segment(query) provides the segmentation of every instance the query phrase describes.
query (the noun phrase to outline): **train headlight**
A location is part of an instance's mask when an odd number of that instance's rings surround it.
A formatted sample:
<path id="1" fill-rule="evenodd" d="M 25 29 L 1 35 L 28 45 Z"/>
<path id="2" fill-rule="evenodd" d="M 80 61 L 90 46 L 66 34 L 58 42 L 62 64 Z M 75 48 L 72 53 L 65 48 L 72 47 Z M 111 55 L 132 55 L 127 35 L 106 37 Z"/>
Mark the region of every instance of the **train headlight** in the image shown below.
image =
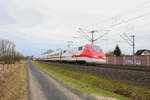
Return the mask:
<path id="1" fill-rule="evenodd" d="M 98 56 L 93 56 L 96 57 L 100 57 Z"/>

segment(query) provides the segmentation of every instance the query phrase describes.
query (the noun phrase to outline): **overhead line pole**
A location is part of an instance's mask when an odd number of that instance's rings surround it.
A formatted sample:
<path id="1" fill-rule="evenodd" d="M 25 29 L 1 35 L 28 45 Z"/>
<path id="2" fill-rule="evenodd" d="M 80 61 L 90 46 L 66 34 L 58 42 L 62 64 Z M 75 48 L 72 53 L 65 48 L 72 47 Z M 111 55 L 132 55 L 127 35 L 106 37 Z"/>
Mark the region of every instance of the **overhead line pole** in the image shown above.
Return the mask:
<path id="1" fill-rule="evenodd" d="M 133 45 L 133 64 L 135 64 L 135 35 L 130 36 L 132 37 L 133 41 L 131 42 L 133 42 L 132 47 Z"/>
<path id="2" fill-rule="evenodd" d="M 92 44 L 94 44 L 94 40 L 95 42 L 94 37 L 94 32 L 96 31 L 92 30 L 90 33 L 92 34 L 92 39 L 91 40 Z"/>
<path id="3" fill-rule="evenodd" d="M 73 41 L 67 41 L 68 43 L 67 48 L 68 46 L 68 50 L 70 47 L 72 42 L 73 44 Z"/>
<path id="4" fill-rule="evenodd" d="M 123 35 L 125 36 L 120 35 L 123 40 L 125 40 L 125 42 L 127 42 L 131 47 L 132 45 L 132 47 L 133 51 L 132 49 L 133 53 L 132 56 L 133 54 L 133 64 L 135 64 L 135 35 L 133 35 L 129 36 L 133 39 L 132 40 L 124 33 Z"/>
<path id="5" fill-rule="evenodd" d="M 96 32 L 100 32 L 97 30 L 92 30 L 86 33 L 90 33 L 90 35 L 86 34 L 80 27 L 78 32 L 81 33 L 81 37 L 82 37 L 87 40 L 91 42 L 91 44 L 94 44 L 95 40 L 96 42 L 97 40 L 103 38 L 101 37 L 105 37 L 103 36 L 109 33 L 108 32 L 111 30 L 105 30 L 108 31 L 103 34 L 97 37 L 95 37 L 94 33 Z"/>

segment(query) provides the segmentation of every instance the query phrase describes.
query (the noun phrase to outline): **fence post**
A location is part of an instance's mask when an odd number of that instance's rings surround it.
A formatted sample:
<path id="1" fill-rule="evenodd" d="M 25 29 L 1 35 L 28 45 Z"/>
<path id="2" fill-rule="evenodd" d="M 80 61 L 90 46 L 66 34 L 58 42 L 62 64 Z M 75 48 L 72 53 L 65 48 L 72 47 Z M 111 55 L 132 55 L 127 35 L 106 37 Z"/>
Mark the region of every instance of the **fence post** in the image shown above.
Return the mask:
<path id="1" fill-rule="evenodd" d="M 123 56 L 123 65 L 125 65 L 125 56 Z"/>
<path id="2" fill-rule="evenodd" d="M 137 56 L 134 55 L 134 65 L 136 65 L 136 60 Z"/>
<path id="3" fill-rule="evenodd" d="M 114 64 L 116 64 L 116 56 L 113 57 L 115 57 L 114 60 Z"/>
<path id="4" fill-rule="evenodd" d="M 4 72 L 5 68 L 4 69 L 5 65 L 3 63 L 2 66 L 2 72 Z"/>
<path id="5" fill-rule="evenodd" d="M 106 57 L 106 64 L 108 64 L 108 57 Z"/>
<path id="6" fill-rule="evenodd" d="M 150 66 L 150 56 L 147 56 L 147 66 Z"/>

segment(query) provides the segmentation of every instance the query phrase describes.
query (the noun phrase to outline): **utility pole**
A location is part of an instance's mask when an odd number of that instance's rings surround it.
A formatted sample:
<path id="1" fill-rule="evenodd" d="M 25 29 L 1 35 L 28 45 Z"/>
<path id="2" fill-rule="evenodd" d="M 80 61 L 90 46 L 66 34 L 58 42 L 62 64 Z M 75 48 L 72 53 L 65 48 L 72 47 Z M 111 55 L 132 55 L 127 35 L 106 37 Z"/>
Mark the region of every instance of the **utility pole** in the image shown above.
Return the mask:
<path id="1" fill-rule="evenodd" d="M 132 43 L 133 42 L 132 44 L 133 48 L 133 64 L 135 64 L 135 35 L 131 35 L 132 39 Z"/>
<path id="2" fill-rule="evenodd" d="M 102 40 L 104 40 L 100 38 L 102 38 L 107 34 L 108 34 L 110 30 L 94 30 L 88 31 L 90 30 L 86 31 L 81 28 L 79 28 L 78 33 L 79 31 L 80 35 L 79 37 L 74 37 L 77 38 L 83 38 L 87 40 L 93 44 L 94 44 L 94 42 L 100 39 Z M 102 34 L 98 36 L 93 35 L 96 33 L 99 33 L 102 32 Z M 91 35 L 88 34 L 89 32 L 90 34 Z M 105 38 L 105 40 L 106 40 L 106 39 Z"/>
<path id="3" fill-rule="evenodd" d="M 69 49 L 70 47 L 73 42 L 74 41 L 67 41 L 68 45 L 67 46 Z"/>
<path id="4" fill-rule="evenodd" d="M 130 37 L 128 36 L 124 33 L 122 35 L 120 35 L 122 39 L 125 40 L 125 42 L 127 42 L 129 45 L 132 46 L 132 48 L 133 50 L 132 51 L 133 51 L 132 57 L 133 56 L 133 64 L 135 64 L 135 35 L 132 35 Z M 130 38 L 130 37 L 132 37 Z M 132 38 L 132 39 L 131 39 Z"/>
<path id="5" fill-rule="evenodd" d="M 93 30 L 91 31 L 90 32 L 92 36 L 91 40 L 92 44 L 94 44 L 94 40 L 95 42 L 94 37 L 94 32 L 96 31 Z"/>

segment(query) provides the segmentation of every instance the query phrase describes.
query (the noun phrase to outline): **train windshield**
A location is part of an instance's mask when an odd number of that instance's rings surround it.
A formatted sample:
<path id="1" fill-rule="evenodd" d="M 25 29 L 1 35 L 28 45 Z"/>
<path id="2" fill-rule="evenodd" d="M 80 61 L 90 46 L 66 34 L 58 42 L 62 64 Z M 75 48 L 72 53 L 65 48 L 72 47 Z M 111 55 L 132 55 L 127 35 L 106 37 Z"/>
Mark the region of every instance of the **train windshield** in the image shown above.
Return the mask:
<path id="1" fill-rule="evenodd" d="M 90 46 L 91 49 L 97 51 L 101 51 L 103 50 L 99 47 L 97 46 Z"/>

